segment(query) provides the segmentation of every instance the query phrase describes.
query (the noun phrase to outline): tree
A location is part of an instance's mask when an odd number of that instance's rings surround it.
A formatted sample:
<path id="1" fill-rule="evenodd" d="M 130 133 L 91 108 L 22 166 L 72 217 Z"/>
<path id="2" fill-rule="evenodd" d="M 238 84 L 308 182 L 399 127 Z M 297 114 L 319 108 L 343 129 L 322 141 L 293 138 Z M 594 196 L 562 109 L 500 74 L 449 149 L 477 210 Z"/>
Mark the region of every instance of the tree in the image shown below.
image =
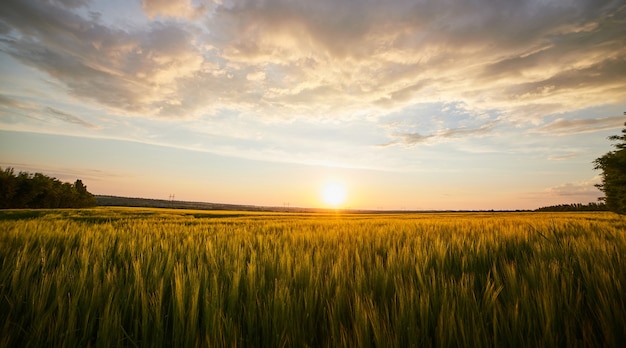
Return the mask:
<path id="1" fill-rule="evenodd" d="M 93 195 L 87 191 L 87 188 L 79 178 L 74 184 L 62 182 L 56 178 L 52 178 L 40 173 L 31 174 L 24 172 L 15 175 L 13 168 L 8 168 L 4 170 L 0 169 L 0 208 L 73 208 L 88 207 L 97 205 L 97 201 Z"/>
<path id="2" fill-rule="evenodd" d="M 619 142 L 613 145 L 617 150 L 609 152 L 593 161 L 595 165 L 594 169 L 598 170 L 602 170 L 601 178 L 602 180 L 601 184 L 595 185 L 606 195 L 600 200 L 604 200 L 608 209 L 609 210 L 617 213 L 626 215 L 626 128 L 624 128 L 621 135 L 609 136 L 609 140 Z"/>
<path id="3" fill-rule="evenodd" d="M 13 168 L 7 168 L 4 170 L 0 170 L 0 208 L 7 208 L 10 206 L 9 202 L 12 202 L 17 189 L 17 179 L 14 173 Z"/>
<path id="4" fill-rule="evenodd" d="M 74 184 L 74 189 L 77 195 L 77 202 L 78 206 L 83 207 L 93 206 L 97 205 L 96 199 L 92 194 L 87 191 L 87 187 L 81 182 L 83 180 L 77 179 Z"/>

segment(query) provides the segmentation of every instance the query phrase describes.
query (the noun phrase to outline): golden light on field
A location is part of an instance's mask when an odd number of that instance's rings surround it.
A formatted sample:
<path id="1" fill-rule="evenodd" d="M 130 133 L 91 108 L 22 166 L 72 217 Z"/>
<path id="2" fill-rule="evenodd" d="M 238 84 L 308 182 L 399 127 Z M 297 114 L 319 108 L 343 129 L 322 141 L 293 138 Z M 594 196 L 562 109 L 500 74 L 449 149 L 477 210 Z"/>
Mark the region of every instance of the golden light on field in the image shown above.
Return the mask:
<path id="1" fill-rule="evenodd" d="M 324 184 L 321 194 L 323 202 L 328 205 L 334 207 L 338 207 L 346 202 L 347 196 L 347 191 L 345 185 L 339 182 L 333 181 Z"/>

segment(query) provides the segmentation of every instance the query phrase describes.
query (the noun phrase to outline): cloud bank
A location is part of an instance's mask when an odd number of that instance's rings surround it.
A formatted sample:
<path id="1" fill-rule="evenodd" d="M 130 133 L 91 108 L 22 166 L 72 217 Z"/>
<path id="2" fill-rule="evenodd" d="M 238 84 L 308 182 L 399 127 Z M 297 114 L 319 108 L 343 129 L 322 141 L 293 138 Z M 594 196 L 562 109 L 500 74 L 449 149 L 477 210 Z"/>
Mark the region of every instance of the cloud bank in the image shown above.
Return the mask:
<path id="1" fill-rule="evenodd" d="M 77 0 L 56 1 L 9 0 L 4 3 L 0 18 L 3 35 L 1 49 L 19 61 L 46 73 L 63 84 L 73 95 L 125 114 L 147 117 L 190 118 L 223 110 L 251 113 L 262 118 L 324 117 L 351 118 L 366 109 L 375 114 L 383 114 L 421 103 L 442 101 L 461 102 L 476 112 L 495 109 L 514 122 L 539 121 L 546 115 L 609 103 L 624 102 L 626 86 L 626 6 L 620 1 L 551 1 L 495 2 L 486 0 L 460 3 L 453 1 L 282 1 L 182 1 L 144 0 L 141 7 L 146 25 L 141 27 L 105 24 L 98 14 L 89 11 L 89 2 Z"/>

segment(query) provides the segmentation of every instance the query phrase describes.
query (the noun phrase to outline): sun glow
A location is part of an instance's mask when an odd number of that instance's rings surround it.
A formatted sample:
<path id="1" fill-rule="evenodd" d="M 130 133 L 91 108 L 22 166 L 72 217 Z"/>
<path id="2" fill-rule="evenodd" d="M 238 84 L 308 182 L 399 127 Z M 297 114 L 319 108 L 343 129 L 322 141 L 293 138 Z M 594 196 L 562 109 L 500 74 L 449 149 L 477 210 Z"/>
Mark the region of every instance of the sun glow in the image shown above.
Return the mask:
<path id="1" fill-rule="evenodd" d="M 323 186 L 322 193 L 322 198 L 325 203 L 330 206 L 337 207 L 345 203 L 347 196 L 347 192 L 345 187 L 343 184 L 336 182 L 328 182 Z"/>

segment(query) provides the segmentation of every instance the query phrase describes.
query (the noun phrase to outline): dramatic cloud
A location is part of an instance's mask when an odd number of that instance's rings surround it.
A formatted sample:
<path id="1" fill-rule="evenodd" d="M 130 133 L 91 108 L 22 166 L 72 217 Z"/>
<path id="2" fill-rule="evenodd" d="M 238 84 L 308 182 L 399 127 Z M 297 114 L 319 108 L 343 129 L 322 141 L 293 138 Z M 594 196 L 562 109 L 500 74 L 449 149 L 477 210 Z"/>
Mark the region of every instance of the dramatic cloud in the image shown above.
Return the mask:
<path id="1" fill-rule="evenodd" d="M 297 102 L 319 105 L 321 100 L 346 106 L 397 108 L 415 103 L 439 100 L 462 101 L 476 108 L 496 107 L 525 116 L 540 117 L 550 113 L 569 110 L 625 98 L 616 87 L 624 87 L 623 15 L 626 9 L 617 2 L 503 2 L 497 3 L 480 1 L 468 3 L 395 1 L 391 4 L 387 2 L 333 1 L 306 2 L 302 1 L 267 1 L 263 3 L 236 1 L 231 6 L 218 8 L 214 19 L 226 29 L 216 31 L 223 41 L 223 55 L 233 62 L 261 66 L 270 60 L 289 72 L 289 86 L 275 85 L 278 92 L 264 98 L 274 99 L 280 104 L 293 106 Z"/>
<path id="2" fill-rule="evenodd" d="M 225 110 L 254 113 L 260 117 L 350 117 L 364 110 L 382 114 L 417 104 L 442 100 L 464 103 L 478 112 L 496 108 L 513 121 L 541 118 L 549 114 L 609 103 L 623 102 L 626 85 L 626 54 L 624 47 L 626 7 L 619 1 L 541 1 L 505 2 L 479 1 L 460 3 L 452 1 L 265 1 L 181 1 L 143 0 L 141 9 L 152 22 L 143 28 L 106 26 L 96 15 L 86 17 L 74 9 L 89 5 L 79 0 L 46 2 L 27 0 L 8 0 L 3 6 L 0 22 L 11 29 L 1 48 L 19 61 L 44 71 L 67 86 L 73 94 L 128 113 L 146 116 L 188 117 Z M 167 17 L 193 21 L 168 21 Z"/>
<path id="3" fill-rule="evenodd" d="M 3 50 L 22 62 L 41 70 L 64 83 L 73 94 L 93 100 L 101 104 L 127 112 L 153 115 L 166 105 L 180 103 L 176 85 L 178 80 L 192 75 L 203 65 L 202 57 L 193 44 L 193 37 L 184 26 L 171 23 L 154 22 L 148 28 L 129 33 L 123 29 L 106 27 L 96 20 L 89 20 L 60 7 L 55 7 L 50 4 L 32 1 L 10 1 L 4 8 L 2 18 L 16 33 L 9 38 Z"/>

